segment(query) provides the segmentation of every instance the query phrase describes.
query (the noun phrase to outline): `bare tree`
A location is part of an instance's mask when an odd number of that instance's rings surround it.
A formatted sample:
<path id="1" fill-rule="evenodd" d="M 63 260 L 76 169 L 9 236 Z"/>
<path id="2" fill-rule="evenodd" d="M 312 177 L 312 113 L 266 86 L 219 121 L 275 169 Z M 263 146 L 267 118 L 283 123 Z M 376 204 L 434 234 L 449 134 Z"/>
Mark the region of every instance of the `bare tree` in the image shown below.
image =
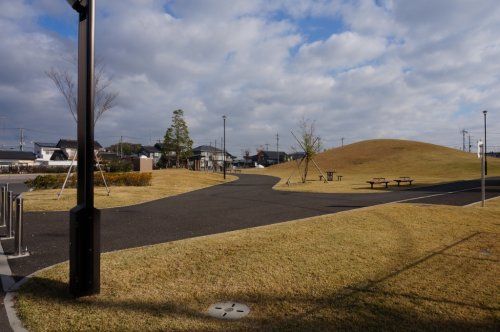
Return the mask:
<path id="1" fill-rule="evenodd" d="M 94 103 L 94 126 L 104 113 L 108 111 L 116 105 L 116 98 L 118 97 L 118 93 L 113 91 L 108 91 L 112 80 L 105 77 L 105 69 L 103 64 L 99 62 L 96 65 L 94 77 L 95 94 Z M 75 121 L 77 121 L 77 87 L 73 75 L 66 69 L 57 69 L 51 68 L 51 70 L 45 72 L 62 94 L 67 104 L 69 110 Z"/>
<path id="2" fill-rule="evenodd" d="M 309 168 L 309 164 L 313 159 L 316 154 L 321 150 L 321 141 L 320 137 L 316 135 L 315 122 L 306 119 L 302 119 L 299 125 L 300 131 L 300 137 L 298 138 L 298 142 L 305 153 L 304 158 L 304 170 L 301 175 L 302 181 L 305 184 L 307 177 Z"/>

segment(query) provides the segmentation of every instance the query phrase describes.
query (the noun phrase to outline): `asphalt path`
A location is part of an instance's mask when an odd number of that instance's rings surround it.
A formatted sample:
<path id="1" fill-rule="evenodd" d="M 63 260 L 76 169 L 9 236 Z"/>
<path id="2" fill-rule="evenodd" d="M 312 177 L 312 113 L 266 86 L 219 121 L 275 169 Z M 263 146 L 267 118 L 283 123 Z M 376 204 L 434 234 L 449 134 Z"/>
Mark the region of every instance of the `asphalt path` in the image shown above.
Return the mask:
<path id="1" fill-rule="evenodd" d="M 272 186 L 279 180 L 274 177 L 255 175 L 239 175 L 239 179 L 233 182 L 132 206 L 101 210 L 101 247 L 103 252 L 154 244 L 265 225 L 398 201 L 404 201 L 410 203 L 458 205 L 466 205 L 480 200 L 479 180 L 457 182 L 429 187 L 369 194 L 329 194 L 303 193 L 273 190 Z M 17 277 L 25 276 L 45 267 L 68 260 L 69 254 L 69 212 L 39 212 L 24 214 L 26 244 L 30 252 L 30 256 L 18 259 L 9 259 L 9 264 L 13 275 Z M 500 178 L 488 179 L 487 185 L 493 187 L 487 194 L 487 198 L 499 196 Z M 6 252 L 13 251 L 13 240 L 2 240 L 1 244 Z M 4 325 L 4 313 L 0 313 L 0 330 Z M 16 190 L 21 191 L 26 190 L 21 183 Z"/>

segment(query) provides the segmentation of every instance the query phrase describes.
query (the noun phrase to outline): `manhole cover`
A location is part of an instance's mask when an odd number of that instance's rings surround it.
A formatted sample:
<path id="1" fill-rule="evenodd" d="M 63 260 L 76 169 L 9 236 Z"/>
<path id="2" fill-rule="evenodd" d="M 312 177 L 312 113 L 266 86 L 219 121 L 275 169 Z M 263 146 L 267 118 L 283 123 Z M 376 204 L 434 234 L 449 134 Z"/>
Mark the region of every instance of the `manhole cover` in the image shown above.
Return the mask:
<path id="1" fill-rule="evenodd" d="M 222 302 L 216 303 L 210 306 L 208 310 L 208 314 L 213 317 L 223 319 L 239 319 L 245 316 L 250 312 L 250 308 L 247 305 L 230 301 L 226 302 Z"/>

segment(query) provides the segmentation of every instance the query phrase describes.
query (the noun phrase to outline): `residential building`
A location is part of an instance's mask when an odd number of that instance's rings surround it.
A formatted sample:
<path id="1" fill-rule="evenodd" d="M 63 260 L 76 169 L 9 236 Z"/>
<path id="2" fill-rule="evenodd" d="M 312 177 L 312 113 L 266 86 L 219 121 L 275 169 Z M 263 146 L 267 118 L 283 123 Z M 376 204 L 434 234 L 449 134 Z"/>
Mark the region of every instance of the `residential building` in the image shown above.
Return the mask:
<path id="1" fill-rule="evenodd" d="M 280 163 L 285 162 L 288 160 L 288 156 L 285 152 L 281 151 L 277 152 L 278 151 L 266 151 L 262 150 L 257 154 L 253 156 L 251 156 L 252 161 L 255 163 L 265 166 L 270 166 L 278 163 L 278 158 Z"/>
<path id="2" fill-rule="evenodd" d="M 154 159 L 153 160 L 153 164 L 156 165 L 160 159 L 161 155 L 161 150 L 154 146 L 142 146 L 140 150 L 139 151 L 139 156 L 145 156 L 148 158 Z"/>
<path id="3" fill-rule="evenodd" d="M 19 166 L 33 166 L 35 163 L 36 156 L 33 152 L 25 151 L 8 150 L 0 151 L 0 167 Z"/>
<path id="4" fill-rule="evenodd" d="M 72 140 L 61 139 L 56 143 L 48 143 L 34 142 L 34 153 L 36 156 L 36 164 L 40 165 L 49 166 L 69 166 L 73 160 L 77 151 L 77 140 Z M 104 150 L 100 144 L 96 140 L 94 143 L 96 152 L 104 152 Z M 73 164 L 75 166 L 78 164 L 76 159 Z"/>
<path id="5" fill-rule="evenodd" d="M 212 146 L 203 145 L 197 147 L 192 150 L 193 154 L 189 159 L 190 163 L 190 167 L 195 170 L 213 170 L 218 171 L 222 170 L 224 162 L 224 154 L 223 150 L 216 148 Z M 235 157 L 230 154 L 226 152 L 226 167 L 229 167 L 232 163 Z"/>
<path id="6" fill-rule="evenodd" d="M 34 142 L 34 152 L 38 161 L 46 161 L 50 160 L 54 151 L 59 150 L 56 143 L 50 143 Z"/>
<path id="7" fill-rule="evenodd" d="M 305 153 L 303 152 L 295 152 L 288 155 L 288 160 L 298 160 L 304 157 L 305 155 Z"/>
<path id="8" fill-rule="evenodd" d="M 68 160 L 72 160 L 77 152 L 77 147 L 78 145 L 77 140 L 72 140 L 60 139 L 56 146 L 58 148 L 63 151 L 64 151 L 67 156 Z M 95 152 L 104 151 L 106 150 L 96 141 L 94 141 L 94 148 Z"/>

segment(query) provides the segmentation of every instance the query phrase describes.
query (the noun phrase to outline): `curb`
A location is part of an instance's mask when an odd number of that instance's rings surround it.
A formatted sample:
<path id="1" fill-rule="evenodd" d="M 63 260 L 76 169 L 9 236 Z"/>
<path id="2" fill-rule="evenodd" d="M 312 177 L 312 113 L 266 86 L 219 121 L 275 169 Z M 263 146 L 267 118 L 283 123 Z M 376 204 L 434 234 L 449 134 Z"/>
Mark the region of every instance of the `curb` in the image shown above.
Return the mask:
<path id="1" fill-rule="evenodd" d="M 12 276 L 12 272 L 8 263 L 8 259 L 4 252 L 3 248 L 0 241 L 0 271 L 2 275 L 1 280 L 1 284 L 3 289 L 5 293 L 4 300 L 4 306 L 10 326 L 14 332 L 27 332 L 22 323 L 18 317 L 14 305 L 14 298 L 17 293 L 17 289 L 23 284 L 27 281 L 30 276 L 24 278 L 17 282 L 15 282 Z"/>

